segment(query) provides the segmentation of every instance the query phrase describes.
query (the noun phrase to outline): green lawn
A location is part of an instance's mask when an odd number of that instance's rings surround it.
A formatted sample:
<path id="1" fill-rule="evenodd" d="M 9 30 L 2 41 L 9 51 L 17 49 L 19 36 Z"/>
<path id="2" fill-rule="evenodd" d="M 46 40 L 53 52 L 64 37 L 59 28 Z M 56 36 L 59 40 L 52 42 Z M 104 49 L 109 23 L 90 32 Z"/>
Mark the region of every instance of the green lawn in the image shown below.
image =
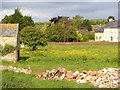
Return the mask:
<path id="1" fill-rule="evenodd" d="M 3 86 L 1 87 L 6 88 L 95 88 L 94 86 L 88 83 L 83 84 L 79 84 L 74 81 L 69 81 L 61 80 L 63 81 L 51 80 L 41 80 L 37 79 L 35 75 L 27 75 L 22 73 L 18 73 L 6 71 L 3 71 L 3 79 L 2 84 Z"/>
<path id="2" fill-rule="evenodd" d="M 80 71 L 85 70 L 100 70 L 104 68 L 111 67 L 118 67 L 118 45 L 102 45 L 90 46 L 84 45 L 86 46 L 55 46 L 39 47 L 39 49 L 35 51 L 28 51 L 27 48 L 23 50 L 21 50 L 21 57 L 19 62 L 15 63 L 4 61 L 1 63 L 4 65 L 10 66 L 9 65 L 18 67 L 27 68 L 30 66 L 32 70 L 33 70 L 36 72 L 43 71 L 48 69 L 51 70 L 54 68 L 63 67 L 69 70 L 75 71 L 76 70 Z M 77 84 L 76 82 L 72 81 L 57 81 L 53 80 L 51 81 L 47 80 L 43 81 L 41 80 L 37 80 L 34 76 L 24 75 L 22 77 L 22 74 L 14 73 L 6 71 L 7 72 L 3 72 L 3 80 L 5 84 L 9 79 L 6 78 L 11 78 L 15 75 L 14 79 L 18 81 L 15 82 L 19 82 L 18 80 L 22 81 L 25 83 L 29 83 L 24 81 L 29 81 L 31 82 L 27 85 L 33 85 L 30 87 L 47 87 L 45 88 L 54 87 L 64 87 L 68 88 L 75 87 L 94 87 L 87 84 Z M 11 86 L 15 84 L 17 83 L 13 83 L 11 84 L 8 82 Z M 30 80 L 26 77 L 30 77 L 31 78 Z M 22 87 L 23 86 L 24 88 L 24 84 L 21 84 Z M 54 86 L 50 86 L 54 84 L 57 84 Z M 37 81 L 33 84 L 31 84 L 35 81 Z M 46 83 L 47 83 L 47 85 L 43 85 Z M 18 87 L 20 87 L 21 86 L 19 84 Z M 7 86 L 11 87 L 9 85 Z M 17 87 L 16 84 L 15 87 Z M 5 82 L 4 80 L 5 78 Z"/>

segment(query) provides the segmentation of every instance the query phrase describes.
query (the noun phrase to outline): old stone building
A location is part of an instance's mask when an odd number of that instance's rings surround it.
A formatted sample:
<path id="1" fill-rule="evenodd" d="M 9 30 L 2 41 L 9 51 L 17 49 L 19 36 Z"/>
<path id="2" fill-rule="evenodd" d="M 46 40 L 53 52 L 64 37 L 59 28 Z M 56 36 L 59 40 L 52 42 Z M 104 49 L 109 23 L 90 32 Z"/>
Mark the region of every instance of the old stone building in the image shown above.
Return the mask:
<path id="1" fill-rule="evenodd" d="M 17 46 L 18 47 L 15 51 L 4 56 L 1 55 L 0 58 L 0 60 L 6 60 L 13 61 L 17 61 L 19 58 L 19 44 L 20 46 L 19 41 L 19 33 L 18 26 L 19 28 L 18 24 L 0 24 L 0 46 L 1 44 L 4 48 L 5 44 L 13 45 L 14 47 Z"/>

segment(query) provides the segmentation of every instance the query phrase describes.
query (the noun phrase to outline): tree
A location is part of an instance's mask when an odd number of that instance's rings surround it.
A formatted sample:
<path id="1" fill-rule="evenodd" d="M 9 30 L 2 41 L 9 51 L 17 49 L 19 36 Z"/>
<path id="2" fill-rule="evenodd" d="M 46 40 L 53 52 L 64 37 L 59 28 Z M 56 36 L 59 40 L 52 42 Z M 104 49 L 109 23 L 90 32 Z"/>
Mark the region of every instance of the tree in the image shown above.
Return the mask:
<path id="1" fill-rule="evenodd" d="M 19 25 L 20 23 L 20 30 L 27 26 L 34 26 L 34 22 L 31 17 L 32 16 L 23 16 L 20 20 Z"/>
<path id="2" fill-rule="evenodd" d="M 73 20 L 78 21 L 83 20 L 85 18 L 83 16 L 77 15 L 73 17 Z"/>
<path id="3" fill-rule="evenodd" d="M 115 20 L 115 17 L 113 16 L 109 16 L 107 20 L 109 23 L 109 19 Z"/>
<path id="4" fill-rule="evenodd" d="M 1 22 L 3 23 L 7 23 L 10 22 L 10 18 L 6 15 L 5 16 L 2 20 Z"/>
<path id="5" fill-rule="evenodd" d="M 48 39 L 49 37 L 49 41 L 62 42 L 70 42 L 71 40 L 71 42 L 75 40 L 76 38 L 76 29 L 73 25 L 72 21 L 69 19 L 67 18 L 69 17 L 65 17 L 61 16 L 63 17 L 57 17 L 59 18 L 57 22 L 55 24 L 53 20 L 51 24 L 47 29 L 46 32 L 47 34 Z M 55 20 L 56 22 L 56 19 Z"/>
<path id="6" fill-rule="evenodd" d="M 28 45 L 30 50 L 36 50 L 37 48 L 37 46 L 46 46 L 47 44 L 47 40 L 44 33 L 40 31 L 39 30 L 38 28 L 30 26 L 26 27 L 25 28 L 21 30 L 21 42 L 22 42 L 27 45 Z"/>
<path id="7" fill-rule="evenodd" d="M 79 15 L 75 15 L 77 16 L 74 16 L 72 20 L 73 20 L 73 23 L 74 25 L 78 30 L 81 29 L 81 25 L 84 19 L 84 17 Z"/>
<path id="8" fill-rule="evenodd" d="M 86 30 L 91 31 L 92 29 L 92 28 L 91 24 L 89 20 L 84 20 L 81 26 L 81 29 L 88 29 Z"/>
<path id="9" fill-rule="evenodd" d="M 34 26 L 34 22 L 30 16 L 23 16 L 21 13 L 19 8 L 18 8 L 14 10 L 14 14 L 13 14 L 9 16 L 6 15 L 2 20 L 2 23 L 19 23 L 19 28 L 20 30 L 27 26 Z"/>

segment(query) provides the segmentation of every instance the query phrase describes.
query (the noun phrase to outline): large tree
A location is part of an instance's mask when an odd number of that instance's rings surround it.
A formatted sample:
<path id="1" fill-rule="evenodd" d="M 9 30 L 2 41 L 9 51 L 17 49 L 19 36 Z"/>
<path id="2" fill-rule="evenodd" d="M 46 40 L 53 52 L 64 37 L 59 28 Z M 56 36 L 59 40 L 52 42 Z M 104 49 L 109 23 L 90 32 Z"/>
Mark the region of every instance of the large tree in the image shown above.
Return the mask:
<path id="1" fill-rule="evenodd" d="M 25 28 L 21 30 L 21 42 L 22 42 L 27 45 L 29 46 L 30 50 L 36 50 L 37 48 L 37 46 L 46 46 L 47 44 L 47 40 L 45 36 L 44 32 L 40 31 L 39 28 L 34 27 L 30 26 L 26 27 Z"/>
<path id="2" fill-rule="evenodd" d="M 109 16 L 107 20 L 108 20 L 109 23 L 109 19 L 115 20 L 115 17 L 113 16 Z"/>
<path id="3" fill-rule="evenodd" d="M 23 16 L 21 13 L 19 8 L 18 8 L 14 10 L 14 14 L 13 14 L 9 16 L 6 15 L 2 20 L 2 23 L 19 23 L 19 28 L 20 30 L 27 26 L 34 26 L 34 22 L 30 16 Z"/>
<path id="4" fill-rule="evenodd" d="M 71 40 L 71 42 L 75 40 L 77 35 L 76 30 L 76 29 L 73 24 L 71 20 L 67 17 L 60 16 L 62 17 L 59 16 L 56 20 L 55 18 L 55 22 L 53 18 L 49 21 L 53 20 L 52 21 L 51 25 L 47 28 L 46 32 L 49 39 L 49 41 L 62 42 L 70 42 Z M 56 21 L 57 19 L 57 23 Z"/>

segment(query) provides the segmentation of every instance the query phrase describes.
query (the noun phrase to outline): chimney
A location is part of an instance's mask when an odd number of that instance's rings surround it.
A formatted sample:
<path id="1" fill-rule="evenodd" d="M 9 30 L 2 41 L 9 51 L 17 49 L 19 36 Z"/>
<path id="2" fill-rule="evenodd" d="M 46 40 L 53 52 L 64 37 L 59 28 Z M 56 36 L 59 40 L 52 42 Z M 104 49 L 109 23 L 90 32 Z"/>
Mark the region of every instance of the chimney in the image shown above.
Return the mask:
<path id="1" fill-rule="evenodd" d="M 114 21 L 111 17 L 109 20 L 109 22 Z"/>

